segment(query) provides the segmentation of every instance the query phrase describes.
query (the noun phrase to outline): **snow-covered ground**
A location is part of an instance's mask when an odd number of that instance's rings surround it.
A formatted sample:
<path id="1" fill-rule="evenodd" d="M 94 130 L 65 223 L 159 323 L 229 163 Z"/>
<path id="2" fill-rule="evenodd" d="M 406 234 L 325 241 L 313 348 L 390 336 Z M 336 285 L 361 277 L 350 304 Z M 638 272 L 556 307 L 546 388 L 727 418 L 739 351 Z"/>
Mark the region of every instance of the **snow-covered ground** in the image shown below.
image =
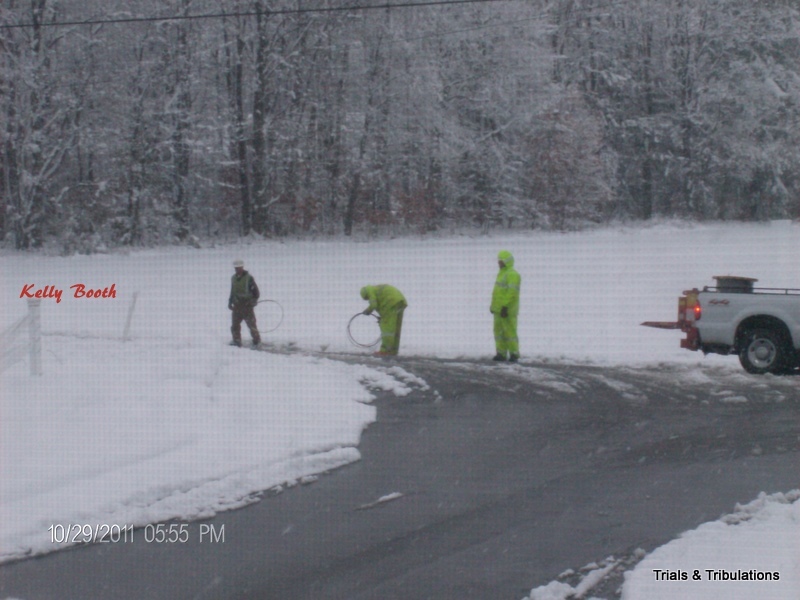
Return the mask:
<path id="1" fill-rule="evenodd" d="M 0 381 L 0 561 L 66 547 L 63 536 L 80 541 L 96 533 L 75 525 L 134 524 L 193 519 L 255 501 L 262 491 L 299 482 L 357 459 L 360 434 L 375 418 L 371 389 L 391 390 L 400 398 L 425 383 L 392 364 L 351 365 L 320 356 L 321 352 L 365 352 L 349 344 L 345 325 L 365 306 L 358 293 L 363 284 L 393 283 L 408 299 L 400 353 L 449 357 L 491 357 L 493 348 L 489 303 L 499 249 L 511 250 L 523 279 L 519 330 L 523 360 L 573 361 L 646 367 L 658 363 L 713 364 L 739 371 L 736 358 L 704 356 L 679 349 L 680 333 L 639 327 L 643 320 L 674 320 L 680 291 L 713 283 L 712 276 L 730 274 L 755 277 L 766 287 L 800 287 L 800 224 L 778 222 L 755 225 L 663 223 L 652 227 L 620 227 L 577 233 L 464 234 L 374 242 L 346 240 L 252 242 L 199 250 L 176 248 L 62 258 L 10 253 L 0 256 L 0 299 L 4 328 L 27 313 L 21 292 L 53 286 L 63 291 L 61 301 L 42 300 L 43 375 L 31 378 L 25 359 L 5 370 Z M 625 599 L 698 598 L 797 598 L 800 581 L 800 508 L 797 491 L 773 490 L 723 520 L 705 525 L 646 556 L 626 578 Z M 271 344 L 298 350 L 288 355 L 229 348 L 227 298 L 233 258 L 243 258 L 266 298 L 277 300 L 285 311 L 280 328 L 264 337 Z M 704 552 L 703 569 L 780 571 L 779 582 L 696 582 L 653 582 L 653 569 L 680 571 L 701 563 L 691 557 Z M 97 290 L 114 285 L 116 298 L 75 299 L 70 288 L 78 283 Z M 557 582 L 530 592 L 536 600 L 565 598 L 576 589 Z M 261 329 L 270 329 L 281 317 L 272 303 L 257 308 Z M 590 571 L 579 592 L 586 592 L 612 561 Z M 128 339 L 122 339 L 135 295 Z"/>
<path id="2" fill-rule="evenodd" d="M 641 549 L 634 558 L 635 568 L 626 571 L 621 600 L 752 600 L 756 598 L 767 600 L 794 600 L 800 596 L 800 489 L 789 493 L 761 494 L 757 499 L 744 505 L 737 505 L 734 512 L 690 531 L 647 555 Z M 609 557 L 602 561 L 581 568 L 576 586 L 558 580 L 536 588 L 524 600 L 568 600 L 576 598 L 600 599 L 586 595 L 615 569 L 620 568 L 622 560 Z M 574 572 L 570 569 L 564 572 L 564 578 L 574 577 Z"/>

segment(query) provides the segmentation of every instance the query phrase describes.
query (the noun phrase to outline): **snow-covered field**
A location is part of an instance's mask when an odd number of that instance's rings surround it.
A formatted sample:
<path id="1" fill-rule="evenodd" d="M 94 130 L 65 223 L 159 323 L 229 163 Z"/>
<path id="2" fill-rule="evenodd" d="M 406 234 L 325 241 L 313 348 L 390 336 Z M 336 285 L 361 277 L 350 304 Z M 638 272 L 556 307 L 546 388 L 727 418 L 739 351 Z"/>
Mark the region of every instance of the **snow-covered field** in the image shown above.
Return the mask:
<path id="1" fill-rule="evenodd" d="M 375 418 L 371 389 L 391 390 L 400 398 L 424 383 L 398 367 L 347 364 L 319 356 L 320 351 L 366 352 L 350 345 L 344 330 L 350 318 L 365 307 L 358 290 L 365 284 L 392 283 L 408 298 L 400 353 L 449 357 L 492 357 L 493 345 L 489 304 L 499 249 L 511 250 L 523 279 L 519 330 L 523 360 L 570 361 L 645 367 L 659 363 L 710 364 L 740 370 L 736 358 L 707 356 L 679 349 L 680 333 L 639 327 L 643 320 L 675 320 L 677 296 L 686 288 L 713 284 L 712 275 L 755 276 L 764 287 L 800 287 L 800 224 L 776 222 L 755 225 L 663 223 L 652 227 L 619 227 L 579 233 L 459 235 L 374 242 L 346 240 L 252 242 L 199 250 L 176 248 L 62 258 L 10 253 L 0 256 L 0 299 L 4 328 L 27 313 L 21 292 L 53 286 L 63 291 L 62 301 L 42 300 L 43 375 L 31 378 L 25 359 L 5 370 L 0 381 L 0 562 L 67 546 L 53 541 L 54 525 L 155 523 L 172 518 L 189 520 L 255 501 L 263 490 L 298 482 L 357 459 L 360 434 Z M 733 514 L 748 516 L 710 523 L 653 552 L 626 578 L 625 599 L 766 597 L 796 600 L 800 582 L 800 508 L 797 492 L 776 489 Z M 285 312 L 280 328 L 264 337 L 268 343 L 299 350 L 286 355 L 229 348 L 228 287 L 234 258 L 243 258 L 265 297 L 279 301 Z M 705 587 L 692 580 L 682 585 L 653 585 L 653 568 L 683 570 L 694 552 L 712 553 L 708 569 L 767 569 L 781 573 L 765 594 L 764 584 L 713 582 Z M 116 298 L 75 299 L 70 288 L 78 283 L 97 290 L 114 285 Z M 576 591 L 558 582 L 530 592 L 536 600 L 565 598 Z M 275 305 L 261 304 L 257 310 L 262 330 L 279 322 Z M 136 300 L 127 341 L 122 337 L 135 294 Z"/>

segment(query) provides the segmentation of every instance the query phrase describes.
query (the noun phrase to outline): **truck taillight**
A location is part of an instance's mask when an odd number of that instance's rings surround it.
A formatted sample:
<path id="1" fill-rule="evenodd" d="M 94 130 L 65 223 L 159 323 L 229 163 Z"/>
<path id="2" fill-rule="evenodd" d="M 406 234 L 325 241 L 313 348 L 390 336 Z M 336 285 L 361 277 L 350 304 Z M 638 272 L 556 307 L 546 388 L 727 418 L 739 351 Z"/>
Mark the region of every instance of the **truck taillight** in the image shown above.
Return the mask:
<path id="1" fill-rule="evenodd" d="M 681 340 L 681 347 L 687 349 L 695 351 L 700 348 L 698 330 L 694 324 L 702 317 L 702 309 L 699 299 L 699 290 L 696 288 L 688 291 L 684 291 L 684 296 L 679 298 L 679 312 L 678 323 L 682 331 L 686 333 L 685 339 Z"/>
<path id="2" fill-rule="evenodd" d="M 689 291 L 685 291 L 683 296 L 679 298 L 678 323 L 683 327 L 691 327 L 693 322 L 698 321 L 702 315 L 702 309 L 698 297 L 699 291 L 695 289 Z"/>

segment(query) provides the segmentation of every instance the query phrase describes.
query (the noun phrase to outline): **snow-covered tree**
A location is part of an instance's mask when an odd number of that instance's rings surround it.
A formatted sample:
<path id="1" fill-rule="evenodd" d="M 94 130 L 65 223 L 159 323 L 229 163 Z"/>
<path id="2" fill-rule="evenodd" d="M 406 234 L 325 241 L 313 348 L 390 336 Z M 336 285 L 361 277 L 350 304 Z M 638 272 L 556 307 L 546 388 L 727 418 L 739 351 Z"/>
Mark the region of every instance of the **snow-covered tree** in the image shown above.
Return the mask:
<path id="1" fill-rule="evenodd" d="M 760 219 L 800 215 L 800 159 L 797 123 L 800 111 L 800 10 L 793 0 L 616 0 L 547 0 L 390 8 L 374 0 L 319 0 L 2 0 L 0 15 L 0 235 L 19 249 L 58 243 L 66 252 L 91 251 L 105 244 L 192 243 L 195 236 L 312 234 L 367 231 L 376 236 L 447 226 L 570 227 L 610 217 L 645 219 L 657 217 Z"/>

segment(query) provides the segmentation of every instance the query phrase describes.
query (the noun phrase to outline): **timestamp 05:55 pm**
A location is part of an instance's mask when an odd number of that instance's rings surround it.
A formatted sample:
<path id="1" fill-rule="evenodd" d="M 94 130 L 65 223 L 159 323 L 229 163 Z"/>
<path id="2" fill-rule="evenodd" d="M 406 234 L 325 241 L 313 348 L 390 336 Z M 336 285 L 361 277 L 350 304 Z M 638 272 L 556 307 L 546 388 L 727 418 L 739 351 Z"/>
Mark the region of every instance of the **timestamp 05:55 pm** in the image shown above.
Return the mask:
<path id="1" fill-rule="evenodd" d="M 79 544 L 106 543 L 133 543 L 137 540 L 142 540 L 148 544 L 184 544 L 189 542 L 192 536 L 189 524 L 183 523 L 160 523 L 146 525 L 137 529 L 131 524 L 122 525 L 118 524 L 54 524 L 47 527 L 51 543 L 68 545 Z M 225 526 L 202 523 L 199 526 L 199 543 L 225 543 Z"/>

